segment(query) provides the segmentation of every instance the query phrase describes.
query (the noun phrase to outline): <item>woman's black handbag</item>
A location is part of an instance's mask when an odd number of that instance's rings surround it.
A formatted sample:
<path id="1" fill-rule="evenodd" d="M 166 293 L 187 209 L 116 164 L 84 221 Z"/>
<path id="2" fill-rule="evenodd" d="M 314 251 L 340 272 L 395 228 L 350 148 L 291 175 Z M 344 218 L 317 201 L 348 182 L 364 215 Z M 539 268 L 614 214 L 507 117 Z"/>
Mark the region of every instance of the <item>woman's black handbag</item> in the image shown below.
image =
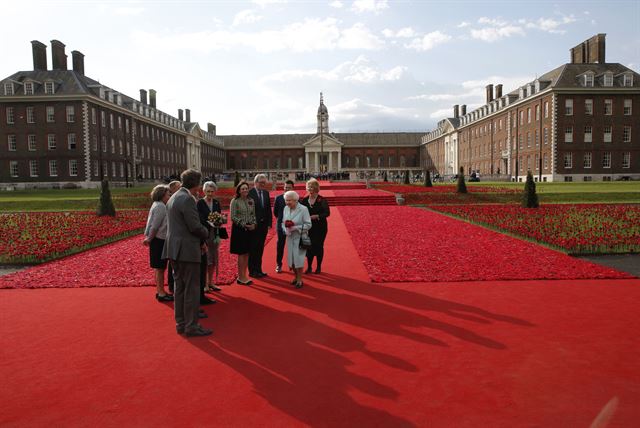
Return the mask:
<path id="1" fill-rule="evenodd" d="M 229 236 L 227 231 L 225 227 L 219 227 L 218 230 L 218 235 L 220 239 L 229 239 Z"/>
<path id="2" fill-rule="evenodd" d="M 307 250 L 312 248 L 312 244 L 311 240 L 308 234 L 304 229 L 304 224 L 302 227 L 299 244 L 299 249 L 303 250 Z"/>

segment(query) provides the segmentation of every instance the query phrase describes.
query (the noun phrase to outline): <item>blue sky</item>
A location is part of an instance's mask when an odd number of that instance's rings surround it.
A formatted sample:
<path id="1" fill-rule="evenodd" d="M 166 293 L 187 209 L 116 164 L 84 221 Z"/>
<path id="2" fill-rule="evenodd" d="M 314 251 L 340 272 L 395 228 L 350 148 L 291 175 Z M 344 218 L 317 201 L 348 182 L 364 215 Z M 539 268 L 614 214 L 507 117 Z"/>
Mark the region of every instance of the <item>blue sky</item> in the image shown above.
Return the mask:
<path id="1" fill-rule="evenodd" d="M 70 66 L 72 49 L 85 53 L 85 74 L 136 99 L 140 88 L 157 89 L 158 108 L 177 117 L 178 108 L 190 108 L 192 121 L 216 123 L 220 135 L 268 133 L 315 133 L 315 115 L 321 90 L 329 111 L 331 131 L 424 131 L 432 129 L 438 120 L 451 114 L 453 104 L 467 104 L 470 109 L 483 104 L 485 84 L 503 83 L 505 93 L 568 61 L 569 48 L 598 33 L 607 33 L 607 62 L 618 62 L 640 71 L 640 1 L 496 1 L 492 2 L 359 0 L 353 1 L 137 1 L 26 1 L 3 3 L 3 24 L 0 29 L 4 62 L 0 63 L 0 77 L 32 68 L 31 39 L 48 44 L 54 38 L 65 43 Z"/>

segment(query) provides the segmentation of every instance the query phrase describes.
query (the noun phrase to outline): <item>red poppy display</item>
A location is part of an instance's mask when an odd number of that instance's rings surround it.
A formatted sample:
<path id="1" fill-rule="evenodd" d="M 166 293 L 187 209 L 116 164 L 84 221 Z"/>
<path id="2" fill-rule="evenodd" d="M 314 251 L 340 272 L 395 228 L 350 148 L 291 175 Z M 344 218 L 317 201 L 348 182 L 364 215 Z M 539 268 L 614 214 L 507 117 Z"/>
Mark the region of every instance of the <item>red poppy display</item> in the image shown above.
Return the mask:
<path id="1" fill-rule="evenodd" d="M 563 253 L 434 212 L 411 207 L 391 206 L 381 209 L 377 207 L 338 207 L 357 251 L 373 282 L 439 282 L 497 280 L 617 278 L 633 278 L 628 274 L 574 258 Z"/>

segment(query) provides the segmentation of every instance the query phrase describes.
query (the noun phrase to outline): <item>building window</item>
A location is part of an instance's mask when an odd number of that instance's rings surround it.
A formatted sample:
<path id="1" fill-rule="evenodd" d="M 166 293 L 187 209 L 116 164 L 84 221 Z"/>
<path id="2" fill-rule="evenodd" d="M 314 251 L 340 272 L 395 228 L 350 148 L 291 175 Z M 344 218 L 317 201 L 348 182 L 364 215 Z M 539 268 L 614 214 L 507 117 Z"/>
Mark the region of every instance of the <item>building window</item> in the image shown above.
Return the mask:
<path id="1" fill-rule="evenodd" d="M 48 144 L 48 148 L 49 150 L 53 150 L 56 149 L 56 135 L 54 134 L 48 134 L 47 137 Z"/>
<path id="2" fill-rule="evenodd" d="M 97 117 L 96 116 L 96 112 L 95 108 L 92 108 L 91 112 L 92 124 L 95 125 Z"/>
<path id="3" fill-rule="evenodd" d="M 111 142 L 111 153 L 114 154 L 115 154 L 115 141 L 112 137 Z"/>
<path id="4" fill-rule="evenodd" d="M 631 161 L 630 163 L 631 153 L 629 152 L 623 152 L 622 164 L 622 168 L 630 168 L 630 167 Z"/>
<path id="5" fill-rule="evenodd" d="M 14 95 L 14 88 L 13 83 L 5 83 L 4 86 L 4 95 Z"/>
<path id="6" fill-rule="evenodd" d="M 547 145 L 548 143 L 548 130 L 549 129 L 545 128 L 543 130 L 543 136 L 544 144 Z"/>
<path id="7" fill-rule="evenodd" d="M 587 87 L 593 87 L 594 85 L 594 75 L 589 73 L 584 75 L 584 86 Z"/>
<path id="8" fill-rule="evenodd" d="M 58 173 L 57 172 L 57 160 L 49 160 L 49 176 L 53 177 L 57 177 Z"/>
<path id="9" fill-rule="evenodd" d="M 605 87 L 609 87 L 613 86 L 613 74 L 611 73 L 605 73 L 604 76 L 604 85 Z"/>
<path id="10" fill-rule="evenodd" d="M 591 99 L 586 99 L 585 102 L 585 114 L 588 115 L 592 115 L 593 113 L 593 100 Z"/>
<path id="11" fill-rule="evenodd" d="M 54 94 L 54 83 L 50 81 L 46 82 L 45 83 L 45 94 L 50 95 Z"/>
<path id="12" fill-rule="evenodd" d="M 67 106 L 66 109 L 66 117 L 67 123 L 71 123 L 75 122 L 75 110 L 74 106 Z"/>
<path id="13" fill-rule="evenodd" d="M 37 150 L 36 139 L 36 135 L 31 134 L 29 135 L 28 136 L 28 150 L 31 151 L 35 151 Z"/>
<path id="14" fill-rule="evenodd" d="M 114 162 L 111 163 L 112 169 L 112 173 L 111 177 L 115 178 L 116 176 L 116 163 Z"/>
<path id="15" fill-rule="evenodd" d="M 120 140 L 118 141 L 119 145 L 119 154 L 122 155 L 123 153 L 123 144 L 122 140 Z"/>
<path id="16" fill-rule="evenodd" d="M 34 93 L 34 87 L 32 82 L 25 82 L 24 87 L 24 91 L 25 95 L 33 95 Z"/>
<path id="17" fill-rule="evenodd" d="M 524 111 L 520 111 L 519 118 L 519 124 L 522 125 L 524 124 Z"/>
<path id="18" fill-rule="evenodd" d="M 536 128 L 535 133 L 535 145 L 537 148 L 540 144 L 540 139 L 539 132 Z"/>
<path id="19" fill-rule="evenodd" d="M 18 177 L 18 162 L 16 161 L 11 161 L 9 162 L 10 170 L 10 175 L 13 179 L 14 178 Z"/>
<path id="20" fill-rule="evenodd" d="M 527 123 L 531 123 L 532 115 L 531 108 L 528 108 L 527 111 Z"/>
<path id="21" fill-rule="evenodd" d="M 76 159 L 73 159 L 69 160 L 69 175 L 72 176 L 77 176 L 78 174 L 78 162 Z"/>
<path id="22" fill-rule="evenodd" d="M 591 143 L 592 141 L 592 126 L 585 126 L 584 131 L 584 142 L 587 143 Z"/>
<path id="23" fill-rule="evenodd" d="M 6 110 L 6 123 L 9 124 L 14 124 L 15 122 L 15 111 L 14 107 L 7 107 Z"/>
<path id="24" fill-rule="evenodd" d="M 624 105 L 623 114 L 626 115 L 631 115 L 632 113 L 632 99 L 624 99 Z"/>
<path id="25" fill-rule="evenodd" d="M 605 99 L 604 104 L 604 114 L 607 115 L 612 115 L 612 100 L 610 99 Z"/>
<path id="26" fill-rule="evenodd" d="M 631 126 L 624 126 L 623 131 L 623 142 L 627 143 L 631 142 Z"/>
<path id="27" fill-rule="evenodd" d="M 539 170 L 540 164 L 539 166 L 540 161 L 539 154 L 535 154 L 535 160 L 534 167 L 535 165 L 535 170 Z"/>
<path id="28" fill-rule="evenodd" d="M 55 110 L 53 106 L 47 106 L 46 109 L 46 121 L 49 123 L 54 123 L 55 121 Z"/>
<path id="29" fill-rule="evenodd" d="M 590 169 L 592 166 L 592 153 L 590 152 L 586 152 L 588 153 L 584 153 L 583 163 L 583 167 L 586 169 Z"/>
<path id="30" fill-rule="evenodd" d="M 546 171 L 548 168 L 548 153 L 544 153 L 543 156 L 543 167 Z"/>
<path id="31" fill-rule="evenodd" d="M 565 128 L 565 139 L 564 139 L 566 143 L 570 143 L 573 142 L 573 127 L 569 127 L 571 126 Z"/>
<path id="32" fill-rule="evenodd" d="M 69 133 L 68 136 L 67 141 L 68 139 L 68 149 L 71 150 L 75 150 L 76 148 L 76 134 L 74 133 Z"/>
<path id="33" fill-rule="evenodd" d="M 612 126 L 610 125 L 606 125 L 604 126 L 604 130 L 603 141 L 606 142 L 611 142 L 612 140 Z"/>
<path id="34" fill-rule="evenodd" d="M 530 132 L 527 132 L 527 147 L 531 147 L 531 136 Z"/>
<path id="35" fill-rule="evenodd" d="M 35 160 L 30 160 L 29 163 L 30 176 L 33 177 L 38 177 L 38 162 Z"/>
<path id="36" fill-rule="evenodd" d="M 633 74 L 629 74 L 631 73 L 623 75 L 623 86 L 628 87 L 634 86 L 633 85 Z"/>
<path id="37" fill-rule="evenodd" d="M 564 168 L 568 169 L 572 168 L 572 153 L 570 152 L 566 152 L 568 153 L 564 153 Z"/>
<path id="38" fill-rule="evenodd" d="M 102 127 L 106 127 L 106 113 L 103 111 L 101 111 L 101 125 Z"/>
<path id="39" fill-rule="evenodd" d="M 114 129 L 114 118 L 112 113 L 110 113 L 110 128 L 113 129 Z"/>
<path id="40" fill-rule="evenodd" d="M 572 182 L 573 180 L 572 181 L 572 176 L 565 176 L 564 179 L 565 182 Z"/>
<path id="41" fill-rule="evenodd" d="M 27 124 L 28 123 L 35 123 L 35 111 L 34 107 L 26 107 Z"/>
<path id="42" fill-rule="evenodd" d="M 544 117 L 547 118 L 549 117 L 549 104 L 550 103 L 546 102 L 544 104 Z"/>
<path id="43" fill-rule="evenodd" d="M 120 176 L 123 177 L 124 177 L 125 173 L 124 175 L 124 163 L 120 162 Z M 164 173 L 165 177 L 167 175 L 166 172 L 166 168 L 164 169 L 165 171 L 165 175 Z"/>
<path id="44" fill-rule="evenodd" d="M 12 134 L 10 134 L 7 136 L 8 146 L 8 150 L 11 151 L 16 151 L 17 149 L 17 140 L 16 135 Z"/>
<path id="45" fill-rule="evenodd" d="M 565 115 L 568 116 L 572 116 L 573 114 L 573 99 L 566 99 L 565 102 Z"/>
<path id="46" fill-rule="evenodd" d="M 98 161 L 94 160 L 93 163 L 93 175 L 97 177 L 98 175 L 99 177 L 99 165 Z"/>
<path id="47" fill-rule="evenodd" d="M 611 152 L 603 152 L 602 163 L 602 167 L 605 168 L 611 168 Z"/>

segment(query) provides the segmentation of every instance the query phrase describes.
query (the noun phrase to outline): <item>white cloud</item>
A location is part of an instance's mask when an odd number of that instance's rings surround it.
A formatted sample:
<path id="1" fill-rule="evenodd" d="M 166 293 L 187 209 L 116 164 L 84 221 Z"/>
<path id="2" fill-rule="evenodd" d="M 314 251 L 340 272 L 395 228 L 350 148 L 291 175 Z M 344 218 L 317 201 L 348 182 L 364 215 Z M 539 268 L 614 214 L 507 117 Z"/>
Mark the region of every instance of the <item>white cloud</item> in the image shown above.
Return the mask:
<path id="1" fill-rule="evenodd" d="M 381 49 L 385 43 L 376 36 L 362 23 L 356 23 L 351 28 L 343 30 L 340 38 L 338 42 L 338 46 L 343 49 L 361 49 L 372 50 Z"/>
<path id="2" fill-rule="evenodd" d="M 456 28 L 464 28 L 470 26 L 468 25 L 472 25 L 468 22 L 464 21 L 462 22 L 456 26 L 458 27 Z"/>
<path id="3" fill-rule="evenodd" d="M 405 45 L 405 47 L 410 49 L 414 49 L 418 51 L 426 51 L 432 49 L 437 46 L 449 41 L 453 38 L 446 34 L 439 31 L 435 31 L 425 35 L 421 38 L 416 38 L 410 43 Z"/>
<path id="4" fill-rule="evenodd" d="M 471 37 L 487 42 L 493 42 L 516 35 L 525 36 L 525 31 L 521 27 L 510 25 L 499 27 L 487 27 L 479 29 L 471 29 Z"/>
<path id="5" fill-rule="evenodd" d="M 122 6 L 124 7 L 118 7 L 114 9 L 114 13 L 117 15 L 126 16 L 135 16 L 140 14 L 146 10 L 142 7 L 128 7 Z"/>
<path id="6" fill-rule="evenodd" d="M 338 0 L 335 0 L 329 3 L 330 8 L 331 7 L 339 9 L 343 8 L 344 5 L 342 1 Z"/>
<path id="7" fill-rule="evenodd" d="M 260 21 L 263 17 L 260 15 L 256 14 L 254 10 L 244 10 L 237 13 L 234 18 L 233 22 L 233 26 L 244 24 L 251 24 Z"/>
<path id="8" fill-rule="evenodd" d="M 557 20 L 550 18 L 540 18 L 535 21 L 530 21 L 525 24 L 527 28 L 535 29 L 551 33 L 562 34 L 566 33 L 566 30 L 558 29 L 563 25 L 567 25 L 575 22 L 578 20 L 572 15 L 568 16 L 564 16 L 561 20 Z"/>
<path id="9" fill-rule="evenodd" d="M 409 27 L 405 27 L 403 28 L 402 28 L 396 32 L 390 29 L 384 29 L 382 32 L 383 35 L 388 38 L 408 38 L 415 37 L 417 34 L 413 28 Z"/>
<path id="10" fill-rule="evenodd" d="M 450 108 L 446 108 L 444 109 L 440 109 L 430 113 L 429 117 L 433 119 L 441 119 L 449 117 L 453 116 L 452 115 L 452 109 Z"/>
<path id="11" fill-rule="evenodd" d="M 334 68 L 329 70 L 311 69 L 313 70 L 286 70 L 266 76 L 260 79 L 259 83 L 262 87 L 274 82 L 285 83 L 293 80 L 308 79 L 320 79 L 330 81 L 342 81 L 347 82 L 370 83 L 400 80 L 406 73 L 408 67 L 402 66 L 397 66 L 385 71 L 379 69 L 365 56 L 361 55 L 353 61 L 348 61 L 340 64 Z"/>
<path id="12" fill-rule="evenodd" d="M 378 14 L 389 7 L 387 0 L 355 0 L 352 5 L 351 10 L 357 13 L 372 12 Z"/>
<path id="13" fill-rule="evenodd" d="M 508 23 L 499 19 L 488 18 L 486 17 L 482 17 L 478 19 L 478 23 L 487 25 L 501 27 L 506 26 L 509 24 Z"/>
<path id="14" fill-rule="evenodd" d="M 385 44 L 383 40 L 372 34 L 364 24 L 358 23 L 349 28 L 343 29 L 339 28 L 337 19 L 332 18 L 321 19 L 307 19 L 301 22 L 294 23 L 280 29 L 255 32 L 247 32 L 231 30 L 202 31 L 190 33 L 168 34 L 158 34 L 137 30 L 132 33 L 132 38 L 140 47 L 152 51 L 159 50 L 191 50 L 201 53 L 208 53 L 219 50 L 228 50 L 240 48 L 248 48 L 263 53 L 277 52 L 286 50 L 298 53 L 322 50 L 349 49 L 355 49 L 374 50 L 383 48 Z"/>

